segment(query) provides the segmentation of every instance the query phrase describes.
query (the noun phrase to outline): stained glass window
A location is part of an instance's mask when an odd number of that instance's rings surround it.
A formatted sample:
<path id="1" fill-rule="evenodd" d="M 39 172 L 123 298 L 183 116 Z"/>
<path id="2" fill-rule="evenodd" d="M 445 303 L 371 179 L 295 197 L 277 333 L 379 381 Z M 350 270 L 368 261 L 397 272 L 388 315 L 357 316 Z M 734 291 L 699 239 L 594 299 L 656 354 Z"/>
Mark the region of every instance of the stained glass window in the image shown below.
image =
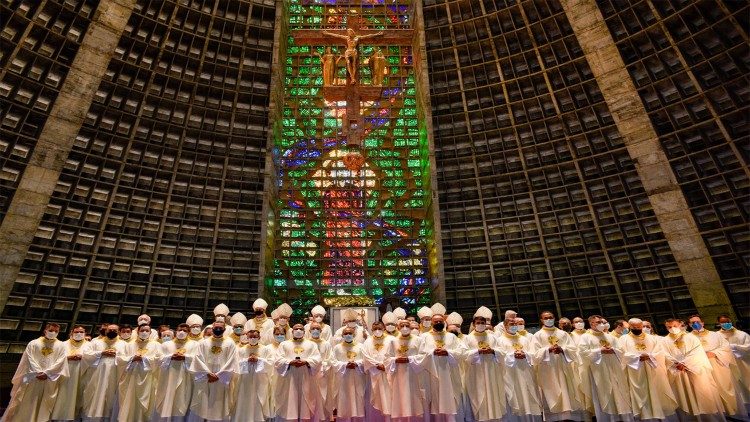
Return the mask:
<path id="1" fill-rule="evenodd" d="M 284 91 L 281 129 L 274 138 L 274 157 L 278 195 L 273 205 L 272 261 L 267 264 L 266 279 L 267 295 L 275 302 L 288 302 L 301 313 L 318 303 L 331 305 L 388 303 L 410 307 L 429 302 L 435 271 L 429 152 L 424 119 L 419 109 L 413 55 L 412 9 L 409 1 L 328 1 L 292 0 L 289 4 L 289 22 L 284 71 Z M 363 37 L 356 45 L 356 55 L 347 50 L 346 35 Z M 354 78 L 348 68 L 350 59 L 356 65 Z"/>

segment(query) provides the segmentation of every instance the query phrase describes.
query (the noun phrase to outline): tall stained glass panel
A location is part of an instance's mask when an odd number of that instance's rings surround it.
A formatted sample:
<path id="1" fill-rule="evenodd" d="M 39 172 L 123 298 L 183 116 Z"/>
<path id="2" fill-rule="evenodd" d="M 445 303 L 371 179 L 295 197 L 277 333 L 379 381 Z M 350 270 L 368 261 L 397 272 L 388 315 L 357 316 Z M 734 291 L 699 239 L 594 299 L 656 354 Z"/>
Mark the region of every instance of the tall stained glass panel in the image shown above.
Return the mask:
<path id="1" fill-rule="evenodd" d="M 437 250 L 434 225 L 429 139 L 421 93 L 413 51 L 420 39 L 415 33 L 413 7 L 409 1 L 376 0 L 355 2 L 351 1 L 291 0 L 288 4 L 284 51 L 278 55 L 283 65 L 283 105 L 279 105 L 273 141 L 275 197 L 268 203 L 271 208 L 266 255 L 265 292 L 275 303 L 288 302 L 301 313 L 318 303 L 332 305 L 391 305 L 410 307 L 430 302 L 431 291 L 437 283 Z"/>

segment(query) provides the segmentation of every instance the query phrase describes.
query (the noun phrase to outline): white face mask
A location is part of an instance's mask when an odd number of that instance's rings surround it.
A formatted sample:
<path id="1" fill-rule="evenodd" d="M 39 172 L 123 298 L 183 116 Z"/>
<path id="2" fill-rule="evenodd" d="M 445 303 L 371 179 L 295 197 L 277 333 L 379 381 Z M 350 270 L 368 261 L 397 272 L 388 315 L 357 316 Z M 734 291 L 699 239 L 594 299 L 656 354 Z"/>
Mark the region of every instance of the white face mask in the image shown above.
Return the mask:
<path id="1" fill-rule="evenodd" d="M 520 332 L 525 330 L 525 325 L 517 325 L 516 328 L 517 326 L 517 331 Z"/>
<path id="2" fill-rule="evenodd" d="M 610 324 L 608 323 L 604 323 L 604 330 L 609 330 L 610 328 Z"/>
<path id="3" fill-rule="evenodd" d="M 418 336 L 420 333 L 419 329 L 412 329 L 411 332 L 412 335 Z"/>
<path id="4" fill-rule="evenodd" d="M 295 339 L 299 339 L 303 337 L 304 335 L 304 331 L 299 329 L 295 329 L 297 330 L 293 330 L 293 336 Z"/>
<path id="5" fill-rule="evenodd" d="M 84 339 L 85 337 L 85 333 L 81 333 L 79 332 L 77 333 L 73 333 L 72 338 L 76 341 L 80 341 Z"/>
<path id="6" fill-rule="evenodd" d="M 122 333 L 121 335 L 120 333 L 120 338 L 123 340 L 129 340 L 131 337 L 132 333 Z"/>
<path id="7" fill-rule="evenodd" d="M 312 329 L 314 330 L 310 330 L 311 337 L 316 339 L 320 337 L 321 333 L 321 330 L 317 329 Z"/>
<path id="8" fill-rule="evenodd" d="M 430 328 L 432 324 L 431 321 L 432 320 L 426 320 L 421 322 L 422 326 L 426 328 Z"/>
<path id="9" fill-rule="evenodd" d="M 412 330 L 408 327 L 403 327 L 400 329 L 400 333 L 405 336 L 411 334 Z"/>
<path id="10" fill-rule="evenodd" d="M 315 316 L 314 319 L 315 322 L 321 323 L 323 321 L 323 317 L 321 316 Z"/>
<path id="11" fill-rule="evenodd" d="M 543 324 L 547 327 L 553 327 L 555 322 L 555 320 L 553 319 L 545 319 L 544 321 L 543 319 Z"/>
<path id="12" fill-rule="evenodd" d="M 348 343 L 351 343 L 353 341 L 354 337 L 353 335 L 349 334 L 343 336 L 343 340 Z"/>
<path id="13" fill-rule="evenodd" d="M 45 333 L 45 337 L 50 340 L 55 339 L 57 338 L 58 332 L 50 331 L 46 331 Z"/>
<path id="14" fill-rule="evenodd" d="M 178 331 L 176 334 L 176 338 L 180 340 L 185 340 L 183 339 L 187 338 L 188 333 L 184 331 Z"/>
<path id="15" fill-rule="evenodd" d="M 651 334 L 651 328 L 645 327 L 643 328 L 643 332 L 647 334 Z"/>
<path id="16" fill-rule="evenodd" d="M 286 337 L 283 335 L 280 334 L 275 336 L 275 340 L 279 343 L 280 343 L 286 340 Z"/>
<path id="17" fill-rule="evenodd" d="M 669 330 L 672 334 L 677 335 L 681 334 L 682 333 L 682 329 L 679 327 L 671 327 Z"/>
<path id="18" fill-rule="evenodd" d="M 574 323 L 574 328 L 578 330 L 581 330 L 585 328 L 585 323 L 583 322 L 578 322 Z"/>
<path id="19" fill-rule="evenodd" d="M 202 332 L 202 328 L 200 327 L 192 327 L 190 330 L 193 335 L 198 335 Z"/>
<path id="20" fill-rule="evenodd" d="M 393 324 L 389 324 L 387 325 L 386 326 L 386 332 L 387 330 L 390 334 L 391 333 L 396 331 L 396 326 Z"/>
<path id="21" fill-rule="evenodd" d="M 596 330 L 600 332 L 605 332 L 603 331 L 607 328 L 607 324 L 604 324 L 600 323 L 596 325 Z"/>
<path id="22" fill-rule="evenodd" d="M 278 322 L 280 326 L 286 326 L 288 323 L 288 319 L 286 318 L 279 318 Z"/>
<path id="23" fill-rule="evenodd" d="M 483 332 L 487 329 L 486 324 L 478 324 L 476 325 L 475 326 L 475 331 L 479 332 Z"/>
<path id="24" fill-rule="evenodd" d="M 168 342 L 172 340 L 172 337 L 170 336 L 163 336 L 162 338 L 162 342 Z"/>
<path id="25" fill-rule="evenodd" d="M 375 337 L 382 337 L 383 335 L 383 330 L 374 330 L 373 333 Z"/>
<path id="26" fill-rule="evenodd" d="M 249 343 L 249 338 L 248 336 L 243 334 L 243 335 L 240 336 L 240 341 L 242 344 L 246 344 Z"/>
<path id="27" fill-rule="evenodd" d="M 142 340 L 145 340 L 149 338 L 151 333 L 147 331 L 143 331 L 138 333 L 138 337 Z"/>
<path id="28" fill-rule="evenodd" d="M 352 328 L 356 328 L 357 326 L 357 322 L 355 321 L 350 321 L 346 323 L 347 327 Z"/>

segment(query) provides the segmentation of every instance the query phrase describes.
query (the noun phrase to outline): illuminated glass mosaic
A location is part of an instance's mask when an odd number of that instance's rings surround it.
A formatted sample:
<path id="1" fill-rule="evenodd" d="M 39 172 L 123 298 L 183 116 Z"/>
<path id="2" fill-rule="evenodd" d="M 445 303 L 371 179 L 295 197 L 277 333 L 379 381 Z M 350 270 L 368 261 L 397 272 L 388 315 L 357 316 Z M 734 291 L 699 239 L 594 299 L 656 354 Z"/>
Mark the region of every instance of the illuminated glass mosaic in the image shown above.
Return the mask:
<path id="1" fill-rule="evenodd" d="M 417 96 L 412 49 L 411 9 L 408 1 L 381 1 L 347 2 L 291 0 L 289 7 L 289 31 L 285 56 L 282 130 L 274 140 L 274 156 L 279 195 L 274 204 L 273 263 L 266 275 L 266 292 L 277 304 L 285 300 L 302 313 L 318 302 L 330 305 L 396 303 L 409 307 L 429 302 L 432 278 L 430 250 L 433 241 L 429 178 L 430 173 L 427 135 L 418 113 Z"/>

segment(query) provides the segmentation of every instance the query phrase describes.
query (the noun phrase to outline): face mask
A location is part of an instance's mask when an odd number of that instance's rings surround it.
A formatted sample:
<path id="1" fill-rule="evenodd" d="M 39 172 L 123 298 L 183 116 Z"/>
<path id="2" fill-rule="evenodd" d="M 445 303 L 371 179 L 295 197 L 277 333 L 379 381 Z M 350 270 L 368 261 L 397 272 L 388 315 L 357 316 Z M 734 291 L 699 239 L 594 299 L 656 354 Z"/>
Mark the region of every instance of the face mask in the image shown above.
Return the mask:
<path id="1" fill-rule="evenodd" d="M 356 328 L 357 326 L 357 322 L 355 321 L 350 321 L 346 323 L 346 324 L 348 328 Z"/>
<path id="2" fill-rule="evenodd" d="M 584 329 L 585 325 L 585 323 L 581 322 L 576 322 L 574 325 L 575 329 L 580 330 Z"/>
<path id="3" fill-rule="evenodd" d="M 279 321 L 279 325 L 282 326 L 286 326 L 288 323 L 288 319 L 286 318 L 280 318 Z"/>
<path id="4" fill-rule="evenodd" d="M 523 325 L 518 325 L 516 326 L 517 328 L 517 332 L 520 332 L 525 330 L 525 326 Z"/>
<path id="5" fill-rule="evenodd" d="M 608 323 L 603 324 L 605 325 L 605 329 L 608 330 L 610 329 L 610 324 Z"/>
<path id="6" fill-rule="evenodd" d="M 696 331 L 698 331 L 702 330 L 703 327 L 701 323 L 696 321 L 691 324 L 691 328 Z"/>
<path id="7" fill-rule="evenodd" d="M 151 333 L 147 331 L 143 331 L 138 333 L 138 337 L 142 340 L 145 340 L 149 338 Z"/>
<path id="8" fill-rule="evenodd" d="M 187 337 L 188 333 L 184 331 L 178 331 L 176 334 L 176 338 L 180 340 L 184 340 Z"/>
<path id="9" fill-rule="evenodd" d="M 427 320 L 429 321 L 422 321 L 422 326 L 426 328 L 430 328 L 432 324 L 431 321 Z"/>
<path id="10" fill-rule="evenodd" d="M 383 330 L 374 330 L 373 333 L 375 337 L 382 337 L 383 335 Z"/>
<path id="11" fill-rule="evenodd" d="M 683 332 L 682 331 L 681 327 L 671 327 L 669 330 L 672 334 L 677 335 L 678 335 Z"/>
<path id="12" fill-rule="evenodd" d="M 553 319 L 545 319 L 544 321 L 543 319 L 543 324 L 547 327 L 553 327 L 555 322 L 555 320 Z"/>
<path id="13" fill-rule="evenodd" d="M 404 336 L 407 336 L 411 334 L 412 330 L 408 327 L 403 327 L 400 329 L 400 333 Z"/>
<path id="14" fill-rule="evenodd" d="M 354 337 L 353 335 L 349 334 L 343 336 L 343 340 L 348 343 L 351 343 L 353 341 Z"/>
<path id="15" fill-rule="evenodd" d="M 275 340 L 279 343 L 280 343 L 286 340 L 286 339 L 285 335 L 279 334 L 280 335 L 275 335 Z"/>
<path id="16" fill-rule="evenodd" d="M 642 334 L 643 330 L 641 329 L 633 329 L 629 331 L 633 333 L 632 334 L 636 336 L 640 336 Z"/>
<path id="17" fill-rule="evenodd" d="M 566 332 L 571 332 L 573 328 L 572 325 L 568 324 L 564 324 L 562 327 L 562 330 Z"/>
<path id="18" fill-rule="evenodd" d="M 253 346 L 257 345 L 259 342 L 259 338 L 255 337 L 252 337 L 248 338 L 248 343 Z"/>
<path id="19" fill-rule="evenodd" d="M 223 327 L 213 327 L 212 330 L 212 332 L 214 336 L 219 337 L 223 335 L 225 331 L 225 328 Z"/>
<path id="20" fill-rule="evenodd" d="M 52 340 L 57 338 L 58 332 L 48 331 L 46 332 L 45 333 L 45 338 Z"/>
<path id="21" fill-rule="evenodd" d="M 443 331 L 443 330 L 445 327 L 444 323 L 440 322 L 433 324 L 433 329 L 438 332 Z"/>
<path id="22" fill-rule="evenodd" d="M 418 336 L 420 333 L 421 332 L 417 329 L 412 329 L 410 333 L 413 335 Z"/>
<path id="23" fill-rule="evenodd" d="M 170 336 L 164 336 L 162 337 L 162 341 L 163 343 L 167 342 L 172 341 L 172 337 Z"/>
<path id="24" fill-rule="evenodd" d="M 475 331 L 479 332 L 483 332 L 487 329 L 486 324 L 478 324 L 476 325 L 475 326 Z"/>
<path id="25" fill-rule="evenodd" d="M 115 339 L 118 335 L 117 331 L 113 331 L 115 330 L 111 331 L 107 331 L 106 333 L 106 337 L 110 339 Z"/>
<path id="26" fill-rule="evenodd" d="M 724 322 L 726 323 L 721 323 L 721 328 L 724 330 L 731 330 L 733 326 L 733 323 L 731 322 Z"/>
<path id="27" fill-rule="evenodd" d="M 84 339 L 85 335 L 84 333 L 73 333 L 72 338 L 76 341 L 80 341 Z"/>
<path id="28" fill-rule="evenodd" d="M 511 326 L 509 327 L 508 328 L 508 332 L 511 334 L 516 334 L 518 330 L 518 326 Z"/>
<path id="29" fill-rule="evenodd" d="M 321 316 L 315 316 L 314 319 L 315 322 L 321 323 L 323 321 L 323 317 Z"/>
<path id="30" fill-rule="evenodd" d="M 310 331 L 311 337 L 316 338 L 316 339 L 320 337 L 321 333 L 321 330 L 315 329 Z"/>
<path id="31" fill-rule="evenodd" d="M 386 324 L 386 332 L 387 330 L 390 334 L 391 333 L 395 331 L 396 331 L 396 326 L 392 324 L 388 324 L 387 326 Z"/>
<path id="32" fill-rule="evenodd" d="M 293 330 L 293 336 L 295 339 L 299 339 L 303 337 L 304 333 L 304 331 L 299 329 L 295 329 L 297 330 Z"/>
<path id="33" fill-rule="evenodd" d="M 241 335 L 243 331 L 243 328 L 241 327 L 235 327 L 234 329 L 233 327 L 233 332 L 237 335 Z"/>
<path id="34" fill-rule="evenodd" d="M 627 328 L 624 328 L 622 332 L 622 335 L 626 335 L 631 331 Z"/>
<path id="35" fill-rule="evenodd" d="M 244 344 L 246 344 L 250 341 L 249 340 L 248 336 L 243 334 L 243 335 L 240 336 L 240 342 Z"/>
<path id="36" fill-rule="evenodd" d="M 225 321 L 224 316 L 216 316 L 215 319 L 216 322 L 223 322 Z"/>
<path id="37" fill-rule="evenodd" d="M 606 328 L 606 324 L 601 324 L 601 323 L 596 325 L 596 330 L 603 333 Z"/>
<path id="38" fill-rule="evenodd" d="M 126 340 L 126 341 L 130 339 L 132 334 L 130 333 L 124 333 L 119 335 L 122 340 Z"/>
<path id="39" fill-rule="evenodd" d="M 647 334 L 651 334 L 652 331 L 651 328 L 645 327 L 644 329 L 643 327 L 643 332 L 645 332 Z"/>
<path id="40" fill-rule="evenodd" d="M 260 309 L 254 311 L 256 317 L 258 317 L 264 315 L 264 310 Z"/>
<path id="41" fill-rule="evenodd" d="M 194 327 L 190 329 L 190 332 L 195 336 L 196 336 L 201 333 L 202 330 L 201 327 Z"/>

